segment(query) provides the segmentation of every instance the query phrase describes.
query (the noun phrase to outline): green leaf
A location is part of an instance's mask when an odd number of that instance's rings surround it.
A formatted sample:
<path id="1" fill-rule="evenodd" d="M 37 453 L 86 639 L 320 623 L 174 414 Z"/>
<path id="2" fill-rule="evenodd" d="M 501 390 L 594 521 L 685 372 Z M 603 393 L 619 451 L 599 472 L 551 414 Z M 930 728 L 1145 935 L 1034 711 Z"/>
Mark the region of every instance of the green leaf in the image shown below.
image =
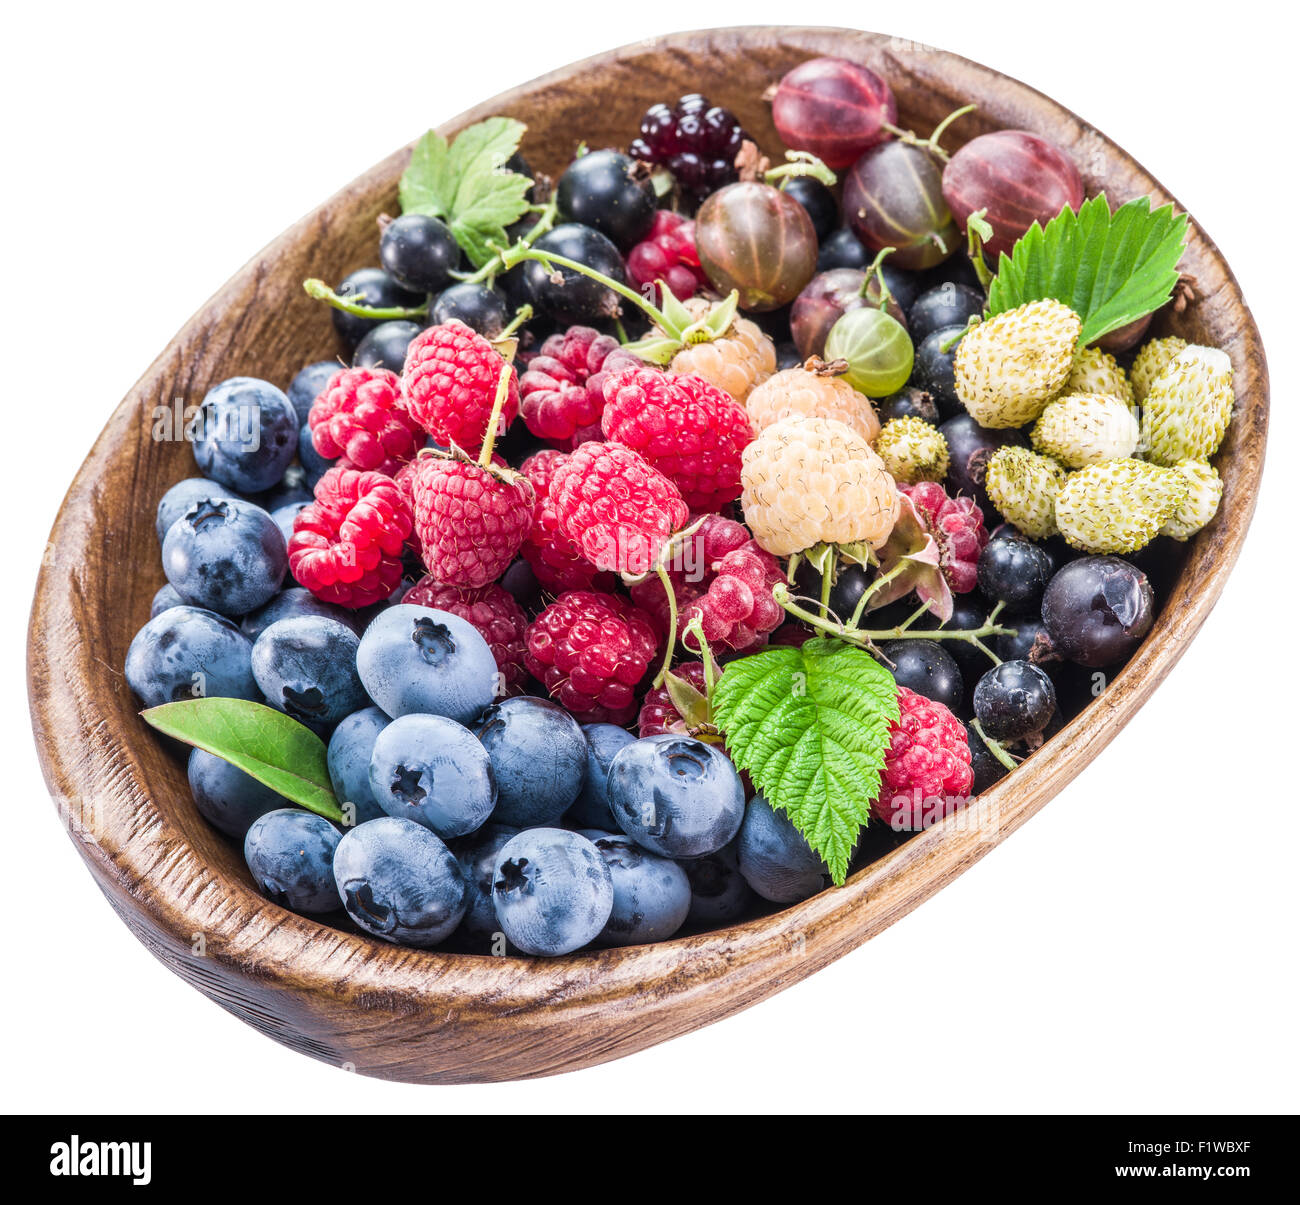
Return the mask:
<path id="1" fill-rule="evenodd" d="M 221 757 L 288 799 L 338 824 L 345 820 L 332 788 L 326 760 L 326 746 L 315 733 L 290 717 L 263 704 L 234 698 L 201 697 L 173 702 L 145 710 L 140 714 L 149 724 L 165 734 Z"/>
<path id="2" fill-rule="evenodd" d="M 519 219 L 528 208 L 527 193 L 532 181 L 504 166 L 517 149 L 526 127 L 513 118 L 494 117 L 465 128 L 450 145 L 432 129 L 419 139 L 398 187 L 402 212 L 426 214 L 446 220 L 456 240 L 477 268 L 494 258 L 488 244 L 506 245 L 505 228 Z"/>
<path id="3" fill-rule="evenodd" d="M 1087 344 L 1158 309 L 1169 300 L 1178 281 L 1177 267 L 1187 236 L 1187 215 L 1175 215 L 1171 204 L 1152 211 L 1149 197 L 1129 201 L 1112 215 L 1104 193 L 1083 203 L 1078 212 L 1065 208 L 1043 228 L 1036 223 L 1016 242 L 1009 257 L 1004 252 L 989 292 L 989 317 L 1034 300 L 1051 297 L 1073 308 L 1083 321 L 1081 343 Z"/>
<path id="4" fill-rule="evenodd" d="M 736 764 L 747 770 L 772 807 L 785 812 L 813 849 L 823 857 L 836 885 L 845 882 L 850 856 L 878 791 L 890 726 L 898 719 L 897 689 L 891 674 L 868 653 L 837 640 L 816 637 L 799 648 L 780 646 L 728 663 L 712 698 L 715 718 L 726 735 L 727 749 Z"/>

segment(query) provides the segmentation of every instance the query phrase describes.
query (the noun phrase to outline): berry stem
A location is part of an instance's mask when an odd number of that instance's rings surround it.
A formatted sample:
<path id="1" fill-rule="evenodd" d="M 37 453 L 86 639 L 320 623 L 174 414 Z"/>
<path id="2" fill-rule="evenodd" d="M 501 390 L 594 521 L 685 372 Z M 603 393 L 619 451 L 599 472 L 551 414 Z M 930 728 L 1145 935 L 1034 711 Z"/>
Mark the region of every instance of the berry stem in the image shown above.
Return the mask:
<path id="1" fill-rule="evenodd" d="M 701 656 L 705 683 L 705 696 L 711 705 L 716 684 L 717 666 L 705 634 L 700 616 L 696 615 L 686 625 L 682 634 L 682 642 L 685 647 L 690 647 L 686 643 L 686 635 L 695 635 Z"/>
<path id="2" fill-rule="evenodd" d="M 803 151 L 786 151 L 786 163 L 765 171 L 763 178 L 766 184 L 775 185 L 779 182 L 783 190 L 791 178 L 799 176 L 812 176 L 827 187 L 833 187 L 837 181 L 836 173 L 817 157 L 809 152 Z"/>
<path id="3" fill-rule="evenodd" d="M 867 604 L 875 593 L 900 573 L 907 567 L 905 562 L 901 562 L 871 582 L 860 597 L 856 606 L 852 617 L 847 627 L 851 630 L 857 629 L 867 608 Z"/>
<path id="4" fill-rule="evenodd" d="M 986 219 L 987 209 L 981 208 L 970 215 L 967 219 L 967 253 L 977 277 L 986 295 L 989 293 L 994 276 L 988 267 L 984 257 L 983 246 L 993 235 L 993 229 Z"/>
<path id="5" fill-rule="evenodd" d="M 885 310 L 894 299 L 892 294 L 885 281 L 881 270 L 884 260 L 897 249 L 893 247 L 885 247 L 878 253 L 873 261 L 866 270 L 863 285 L 859 292 L 859 296 L 867 299 L 873 278 L 877 281 L 879 292 L 878 308 Z"/>
<path id="6" fill-rule="evenodd" d="M 449 275 L 460 283 L 481 283 L 494 280 L 495 276 L 509 267 L 503 262 L 506 253 L 518 246 L 529 246 L 553 227 L 558 211 L 556 199 L 552 199 L 544 204 L 530 206 L 527 211 L 539 214 L 538 220 L 510 248 L 502 249 L 489 244 L 496 253 L 487 263 L 472 273 L 453 272 Z"/>
<path id="7" fill-rule="evenodd" d="M 977 718 L 971 720 L 971 726 L 980 737 L 991 754 L 1008 770 L 1015 770 L 1018 764 L 1001 743 L 992 739 L 985 734 Z"/>
<path id="8" fill-rule="evenodd" d="M 496 342 L 510 338 L 518 328 L 531 319 L 534 315 L 532 304 L 525 303 L 518 308 L 511 320 L 496 337 Z"/>
<path id="9" fill-rule="evenodd" d="M 654 568 L 665 591 L 669 609 L 668 633 L 666 640 L 665 656 L 659 672 L 652 685 L 656 688 L 662 685 L 664 679 L 671 666 L 677 641 L 678 610 L 674 587 L 667 571 L 662 563 L 658 563 Z"/>
<path id="10" fill-rule="evenodd" d="M 567 257 L 550 252 L 538 251 L 522 242 L 502 253 L 501 262 L 507 270 L 526 260 L 539 262 L 548 267 L 560 266 L 595 280 L 638 307 L 657 325 L 666 330 L 671 328 L 671 324 L 661 310 L 645 299 L 641 294 L 586 265 Z"/>
<path id="11" fill-rule="evenodd" d="M 429 313 L 430 301 L 415 307 L 374 307 L 350 300 L 338 294 L 323 281 L 317 278 L 308 278 L 303 285 L 305 291 L 312 299 L 325 301 L 334 308 L 355 316 L 383 321 L 399 320 L 423 317 Z"/>
<path id="12" fill-rule="evenodd" d="M 493 405 L 481 450 L 477 462 L 480 468 L 486 469 L 490 468 L 495 441 L 497 437 L 502 409 L 509 390 L 510 377 L 512 369 L 509 363 L 505 363 L 499 378 Z"/>

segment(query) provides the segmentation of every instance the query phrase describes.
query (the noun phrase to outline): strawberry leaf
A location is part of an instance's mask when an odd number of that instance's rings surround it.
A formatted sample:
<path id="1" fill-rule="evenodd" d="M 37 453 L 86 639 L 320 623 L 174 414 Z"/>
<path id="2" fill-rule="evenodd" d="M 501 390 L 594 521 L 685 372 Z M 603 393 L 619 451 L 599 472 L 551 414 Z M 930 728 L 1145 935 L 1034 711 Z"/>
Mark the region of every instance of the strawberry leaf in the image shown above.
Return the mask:
<path id="1" fill-rule="evenodd" d="M 1158 309 L 1170 299 L 1178 280 L 1177 266 L 1187 238 L 1187 217 L 1167 205 L 1153 211 L 1148 196 L 1129 201 L 1112 214 L 1104 193 L 1085 202 L 1076 213 L 1067 207 L 1044 227 L 1035 223 L 999 261 L 997 274 L 990 287 L 988 317 L 1032 301 L 1051 297 L 1071 307 L 1082 319 L 1081 343 L 1087 344 Z"/>
<path id="2" fill-rule="evenodd" d="M 153 707 L 140 713 L 147 723 L 166 734 L 222 758 L 280 794 L 337 824 L 345 819 L 333 791 L 327 765 L 326 746 L 316 734 L 288 716 L 265 705 L 241 699 L 202 696 Z"/>
<path id="3" fill-rule="evenodd" d="M 737 765 L 747 770 L 772 807 L 785 812 L 810 845 L 824 859 L 837 886 L 845 881 L 850 858 L 880 785 L 890 726 L 898 719 L 897 689 L 891 674 L 868 653 L 839 641 L 817 637 L 796 648 L 782 645 L 728 663 L 712 698 L 715 717 L 726 736 L 726 748 Z"/>

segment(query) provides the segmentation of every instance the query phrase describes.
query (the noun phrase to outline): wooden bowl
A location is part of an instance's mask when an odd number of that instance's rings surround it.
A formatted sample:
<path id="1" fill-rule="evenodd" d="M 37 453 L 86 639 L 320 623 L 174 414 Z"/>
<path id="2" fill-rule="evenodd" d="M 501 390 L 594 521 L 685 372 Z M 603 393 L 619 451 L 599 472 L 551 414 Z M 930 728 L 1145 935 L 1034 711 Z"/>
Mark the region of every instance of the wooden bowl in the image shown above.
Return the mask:
<path id="1" fill-rule="evenodd" d="M 898 845 L 880 841 L 879 856 L 838 889 L 746 924 L 653 945 L 546 960 L 499 959 L 403 949 L 289 913 L 256 893 L 237 848 L 204 824 L 192 804 L 182 761 L 141 721 L 120 669 L 161 580 L 154 526 L 155 502 L 168 485 L 195 472 L 189 446 L 150 438 L 154 407 L 197 402 L 212 383 L 242 373 L 286 383 L 301 364 L 338 353 L 326 313 L 300 289 L 308 275 L 334 280 L 375 260 L 376 216 L 394 211 L 404 149 L 359 178 L 268 246 L 191 319 L 114 412 L 66 496 L 37 586 L 29 637 L 29 688 L 35 736 L 48 784 L 86 863 L 125 924 L 170 968 L 251 1026 L 304 1053 L 372 1076 L 423 1083 L 492 1081 L 555 1074 L 625 1055 L 734 1013 L 801 979 L 879 932 L 938 890 L 1031 817 L 1111 740 L 1171 668 L 1212 608 L 1238 555 L 1254 506 L 1266 438 L 1269 384 L 1259 335 L 1230 270 L 1204 232 L 1194 225 L 1184 261 L 1201 298 L 1182 313 L 1161 315 L 1156 329 L 1222 347 L 1234 364 L 1238 409 L 1218 461 L 1227 487 L 1219 516 L 1191 544 L 1184 567 L 1146 642 L 1101 697 L 980 802 L 984 823 L 975 827 L 958 816 Z M 1115 203 L 1143 194 L 1172 199 L 1136 162 L 1084 121 L 1028 87 L 954 55 L 866 33 L 827 29 L 741 28 L 676 35 L 602 54 L 492 99 L 442 127 L 446 135 L 491 114 L 510 114 L 528 123 L 524 150 L 535 168 L 555 174 L 582 140 L 595 147 L 626 144 L 648 104 L 697 90 L 730 107 L 765 147 L 780 148 L 761 92 L 794 64 L 823 53 L 870 64 L 893 85 L 904 124 L 927 132 L 948 111 L 973 100 L 980 110 L 957 125 L 956 138 L 1011 126 L 1041 133 L 1070 151 L 1091 194 L 1103 187 Z"/>

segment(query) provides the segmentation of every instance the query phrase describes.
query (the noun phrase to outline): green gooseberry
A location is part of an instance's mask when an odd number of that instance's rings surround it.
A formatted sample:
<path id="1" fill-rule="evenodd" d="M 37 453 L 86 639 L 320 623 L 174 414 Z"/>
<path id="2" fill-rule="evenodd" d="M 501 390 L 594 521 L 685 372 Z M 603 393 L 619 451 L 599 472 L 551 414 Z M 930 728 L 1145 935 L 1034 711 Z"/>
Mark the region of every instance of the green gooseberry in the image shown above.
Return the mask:
<path id="1" fill-rule="evenodd" d="M 901 323 L 882 310 L 874 307 L 864 307 L 844 313 L 832 326 L 826 340 L 824 358 L 829 361 L 844 359 L 849 364 L 843 378 L 854 388 L 871 398 L 883 398 L 898 391 L 907 383 L 913 367 L 914 349 L 908 333 Z"/>

